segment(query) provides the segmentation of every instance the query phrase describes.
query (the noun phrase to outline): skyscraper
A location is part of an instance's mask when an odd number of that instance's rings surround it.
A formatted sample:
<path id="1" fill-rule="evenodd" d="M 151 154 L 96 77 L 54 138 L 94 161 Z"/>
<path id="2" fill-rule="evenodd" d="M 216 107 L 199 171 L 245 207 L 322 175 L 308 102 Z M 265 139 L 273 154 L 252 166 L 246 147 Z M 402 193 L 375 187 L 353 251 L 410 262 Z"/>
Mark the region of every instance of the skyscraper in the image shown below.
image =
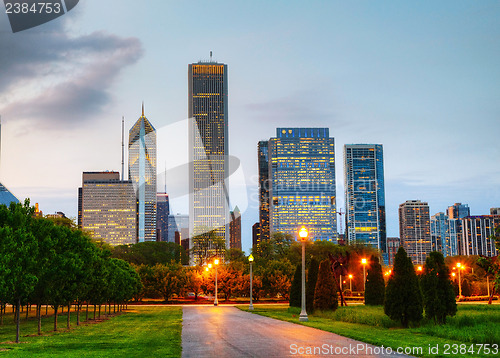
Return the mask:
<path id="1" fill-rule="evenodd" d="M 258 146 L 258 163 L 259 185 L 259 221 L 260 225 L 259 230 L 259 240 L 268 240 L 270 237 L 269 208 L 269 191 L 270 187 L 269 174 L 269 168 L 268 141 L 259 141 Z"/>
<path id="2" fill-rule="evenodd" d="M 431 233 L 432 251 L 438 251 L 442 253 L 444 257 L 453 256 L 458 255 L 457 236 L 458 219 L 450 219 L 445 213 L 441 212 L 431 216 Z"/>
<path id="3" fill-rule="evenodd" d="M 359 242 L 364 243 L 382 251 L 387 254 L 386 241 L 386 217 L 384 183 L 383 154 L 383 147 L 379 144 L 351 144 L 344 146 L 344 169 L 346 216 L 347 220 L 346 237 L 349 243 Z"/>
<path id="4" fill-rule="evenodd" d="M 129 178 L 132 182 L 136 193 L 137 203 L 137 234 L 138 242 L 151 241 L 156 241 L 156 194 L 157 190 L 156 185 L 156 168 L 157 164 L 156 147 L 156 131 L 144 114 L 144 106 L 143 104 L 141 116 L 132 127 L 129 132 Z"/>
<path id="5" fill-rule="evenodd" d="M 458 255 L 464 255 L 466 250 L 462 245 L 464 241 L 460 239 L 462 236 L 462 220 L 461 219 L 470 216 L 470 209 L 468 204 L 456 203 L 453 205 L 448 207 L 447 213 L 450 220 L 454 219 L 456 224 L 457 246 L 456 251 Z"/>
<path id="6" fill-rule="evenodd" d="M 270 233 L 281 232 L 290 234 L 295 238 L 299 229 L 303 224 L 309 231 L 309 239 L 314 240 L 325 240 L 337 242 L 336 217 L 334 138 L 329 137 L 329 128 L 278 128 L 276 138 L 269 139 L 269 158 L 270 202 L 269 211 Z"/>
<path id="7" fill-rule="evenodd" d="M 240 250 L 242 249 L 241 240 L 241 214 L 238 207 L 236 206 L 234 210 L 230 212 L 231 217 L 230 228 L 230 248 L 235 248 Z"/>
<path id="8" fill-rule="evenodd" d="M 422 202 L 419 200 L 407 200 L 406 202 L 399 205 L 399 216 L 400 236 L 401 244 L 414 264 L 424 264 L 427 256 L 431 251 L 431 243 L 430 224 L 429 207 L 427 202 Z"/>
<path id="9" fill-rule="evenodd" d="M 79 190 L 79 226 L 84 230 L 90 232 L 93 238 L 97 240 L 102 240 L 111 245 L 136 244 L 136 195 L 131 181 L 121 181 L 119 172 L 84 172 L 82 176 L 82 186 Z"/>
<path id="10" fill-rule="evenodd" d="M 168 217 L 170 213 L 169 204 L 169 197 L 167 193 L 157 193 L 157 241 L 161 241 L 168 242 Z"/>
<path id="11" fill-rule="evenodd" d="M 495 232 L 495 228 L 500 225 L 500 215 L 483 215 L 479 216 L 468 216 L 461 219 L 462 231 L 460 241 L 462 241 L 462 245 L 463 250 L 462 255 L 481 255 L 489 257 L 497 256 L 499 253 L 495 246 L 495 239 L 491 237 Z"/>
<path id="12" fill-rule="evenodd" d="M 199 256 L 196 246 L 204 239 L 203 235 L 210 231 L 215 231 L 216 235 L 225 241 L 225 246 L 229 249 L 229 202 L 227 185 L 228 169 L 228 110 L 227 65 L 211 61 L 189 64 L 188 69 L 188 116 L 192 120 L 189 130 L 189 147 L 191 162 L 189 171 L 190 189 L 189 227 L 190 237 L 190 247 L 193 251 L 192 263 L 198 264 L 207 258 Z M 216 249 L 211 247 L 212 243 L 203 243 L 210 248 L 203 251 L 209 255 L 217 253 Z M 197 241 L 191 240 L 197 235 Z"/>

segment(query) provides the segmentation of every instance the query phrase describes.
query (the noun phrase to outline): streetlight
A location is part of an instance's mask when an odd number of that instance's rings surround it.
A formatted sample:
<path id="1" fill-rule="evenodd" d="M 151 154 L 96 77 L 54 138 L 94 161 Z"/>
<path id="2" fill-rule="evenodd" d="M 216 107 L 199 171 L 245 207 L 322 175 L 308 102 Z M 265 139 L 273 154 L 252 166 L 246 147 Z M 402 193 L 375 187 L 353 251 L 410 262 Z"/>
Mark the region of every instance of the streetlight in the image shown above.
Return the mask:
<path id="1" fill-rule="evenodd" d="M 248 259 L 250 263 L 250 299 L 249 310 L 254 310 L 252 299 L 252 266 L 254 259 L 253 255 L 251 253 L 250 255 L 248 258 Z"/>
<path id="2" fill-rule="evenodd" d="M 217 277 L 217 267 L 219 263 L 219 259 L 214 259 L 215 271 L 216 275 L 215 286 L 215 295 L 214 306 L 217 306 L 218 304 L 218 294 Z"/>
<path id="3" fill-rule="evenodd" d="M 461 281 L 461 274 L 460 272 L 463 266 L 462 267 L 461 263 L 457 263 L 456 266 L 458 270 L 459 289 L 459 300 L 460 300 L 462 296 Z"/>
<path id="4" fill-rule="evenodd" d="M 299 316 L 299 321 L 302 322 L 306 322 L 308 321 L 308 317 L 306 311 L 306 306 L 305 283 L 305 244 L 307 240 L 308 234 L 308 233 L 307 229 L 303 226 L 302 226 L 299 232 L 300 241 L 302 242 L 302 293 L 301 312 Z"/>
<path id="5" fill-rule="evenodd" d="M 364 293 L 366 289 L 366 271 L 365 269 L 367 262 L 366 258 L 363 258 L 361 261 L 361 262 L 363 266 L 363 271 L 364 287 L 363 285 L 364 289 Z"/>
<path id="6" fill-rule="evenodd" d="M 417 268 L 418 273 L 421 274 L 423 269 L 423 268 L 420 264 Z"/>
<path id="7" fill-rule="evenodd" d="M 351 274 L 348 275 L 350 282 L 350 286 L 351 296 L 352 294 L 352 281 L 353 275 Z"/>

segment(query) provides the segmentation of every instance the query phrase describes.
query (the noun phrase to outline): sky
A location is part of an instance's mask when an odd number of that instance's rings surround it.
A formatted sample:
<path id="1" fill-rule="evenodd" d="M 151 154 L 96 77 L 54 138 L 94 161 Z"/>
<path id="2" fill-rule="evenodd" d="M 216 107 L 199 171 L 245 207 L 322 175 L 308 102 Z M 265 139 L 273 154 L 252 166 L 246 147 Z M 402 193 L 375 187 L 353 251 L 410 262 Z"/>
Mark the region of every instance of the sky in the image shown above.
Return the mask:
<path id="1" fill-rule="evenodd" d="M 496 1 L 272 1 L 248 1 L 84 0 L 64 16 L 40 26 L 13 34 L 4 10 L 0 5 L 0 113 L 2 120 L 2 145 L 0 181 L 20 199 L 29 198 L 45 213 L 62 211 L 71 217 L 77 217 L 77 193 L 83 171 L 121 170 L 121 118 L 127 131 L 141 114 L 142 100 L 145 104 L 145 114 L 158 131 L 158 189 L 163 190 L 162 172 L 177 173 L 176 183 L 187 183 L 187 176 L 175 169 L 186 162 L 187 64 L 209 59 L 210 50 L 214 60 L 228 64 L 229 112 L 229 151 L 236 164 L 231 180 L 231 202 L 242 210 L 242 247 L 248 253 L 251 246 L 251 226 L 258 221 L 257 181 L 257 142 L 275 136 L 277 127 L 328 127 L 335 140 L 337 208 L 344 210 L 343 144 L 372 143 L 383 144 L 388 236 L 399 236 L 398 205 L 412 198 L 428 202 L 432 215 L 457 202 L 468 203 L 472 215 L 489 214 L 489 208 L 500 206 L 500 2 Z M 174 213 L 188 213 L 187 194 L 167 181 Z"/>

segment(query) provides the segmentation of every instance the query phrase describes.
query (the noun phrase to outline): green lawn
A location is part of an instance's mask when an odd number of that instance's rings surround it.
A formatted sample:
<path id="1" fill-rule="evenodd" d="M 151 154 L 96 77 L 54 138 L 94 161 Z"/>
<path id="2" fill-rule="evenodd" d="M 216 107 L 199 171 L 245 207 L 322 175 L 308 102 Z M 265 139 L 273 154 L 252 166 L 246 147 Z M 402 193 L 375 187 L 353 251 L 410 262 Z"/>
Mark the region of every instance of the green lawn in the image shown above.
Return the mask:
<path id="1" fill-rule="evenodd" d="M 72 313 L 72 328 L 70 332 L 66 328 L 66 315 L 60 317 L 59 322 L 60 331 L 56 333 L 48 331 L 52 327 L 52 317 L 44 319 L 43 327 L 47 332 L 42 336 L 36 336 L 36 322 L 33 318 L 26 322 L 22 315 L 23 320 L 21 324 L 21 344 L 4 343 L 15 340 L 15 328 L 11 315 L 5 318 L 4 326 L 0 326 L 0 356 L 11 357 L 114 357 L 181 357 L 182 307 L 152 307 L 142 306 L 140 307 L 131 307 L 127 312 L 99 323 L 84 324 L 76 328 L 76 315 Z"/>
<path id="2" fill-rule="evenodd" d="M 457 315 L 448 319 L 447 325 L 437 326 L 430 322 L 425 322 L 419 327 L 404 329 L 384 315 L 382 307 L 372 307 L 361 305 L 353 305 L 348 307 L 340 307 L 334 312 L 318 312 L 309 315 L 309 322 L 299 323 L 312 327 L 335 333 L 365 342 L 395 349 L 399 347 L 406 347 L 412 350 L 406 353 L 413 355 L 427 357 L 491 357 L 500 355 L 500 305 L 459 305 Z M 254 313 L 277 319 L 298 323 L 299 309 L 289 307 L 285 305 L 255 305 Z M 484 350 L 486 347 L 490 348 L 489 354 L 485 354 Z M 248 310 L 248 306 L 240 306 L 239 309 Z M 495 350 L 495 344 L 499 354 L 493 354 Z M 433 347 L 433 351 L 429 352 L 429 347 Z M 482 352 L 478 353 L 480 347 Z"/>

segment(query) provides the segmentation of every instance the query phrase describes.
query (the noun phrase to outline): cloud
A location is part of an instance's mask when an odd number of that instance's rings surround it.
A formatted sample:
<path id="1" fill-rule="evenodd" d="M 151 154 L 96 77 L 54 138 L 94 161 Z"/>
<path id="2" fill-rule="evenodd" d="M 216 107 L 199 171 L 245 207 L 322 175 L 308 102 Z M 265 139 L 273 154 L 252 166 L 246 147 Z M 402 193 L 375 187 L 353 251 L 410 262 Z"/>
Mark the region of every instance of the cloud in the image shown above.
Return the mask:
<path id="1" fill-rule="evenodd" d="M 0 98 L 0 112 L 6 116 L 26 121 L 36 121 L 36 126 L 49 127 L 59 126 L 65 124 L 73 125 L 90 119 L 104 107 L 112 98 L 109 90 L 124 68 L 137 62 L 144 53 L 140 40 L 136 38 L 125 38 L 103 32 L 96 32 L 83 36 L 71 37 L 59 23 L 48 27 L 50 31 L 27 31 L 15 34 L 0 31 L 0 61 L 1 65 Z"/>

